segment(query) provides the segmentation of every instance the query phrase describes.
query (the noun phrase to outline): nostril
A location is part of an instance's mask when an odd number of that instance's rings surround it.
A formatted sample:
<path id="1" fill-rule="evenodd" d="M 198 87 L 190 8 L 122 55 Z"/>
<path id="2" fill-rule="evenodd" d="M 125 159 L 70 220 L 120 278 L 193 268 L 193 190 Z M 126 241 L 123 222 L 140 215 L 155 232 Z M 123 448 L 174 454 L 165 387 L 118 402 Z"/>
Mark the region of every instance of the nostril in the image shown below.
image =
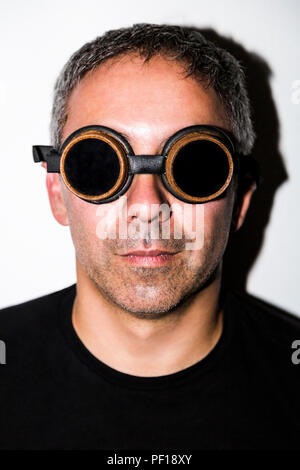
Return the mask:
<path id="1" fill-rule="evenodd" d="M 171 218 L 172 213 L 172 209 L 170 205 L 166 203 L 162 203 L 160 204 L 156 203 L 148 204 L 138 203 L 134 203 L 136 204 L 131 204 L 128 208 L 128 220 L 139 219 L 142 223 L 154 222 L 162 224 Z"/>
<path id="2" fill-rule="evenodd" d="M 170 205 L 166 203 L 161 203 L 163 204 L 153 204 L 151 216 L 151 220 L 159 220 L 159 223 L 163 223 L 170 219 L 170 218 L 172 214 L 172 209 Z"/>

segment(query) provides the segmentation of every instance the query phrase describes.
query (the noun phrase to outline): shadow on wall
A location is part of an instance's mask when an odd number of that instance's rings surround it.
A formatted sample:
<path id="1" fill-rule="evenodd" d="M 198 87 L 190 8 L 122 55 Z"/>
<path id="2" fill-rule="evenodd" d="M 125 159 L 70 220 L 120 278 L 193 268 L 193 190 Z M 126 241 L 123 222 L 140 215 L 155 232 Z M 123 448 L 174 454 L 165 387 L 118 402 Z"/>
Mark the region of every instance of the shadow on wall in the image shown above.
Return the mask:
<path id="1" fill-rule="evenodd" d="M 223 287 L 245 291 L 247 286 L 247 277 L 263 245 L 265 229 L 269 221 L 275 193 L 282 183 L 288 179 L 282 156 L 279 151 L 279 141 L 280 133 L 278 117 L 270 86 L 270 79 L 273 73 L 266 61 L 256 54 L 249 52 L 241 45 L 229 38 L 221 36 L 212 29 L 191 28 L 200 32 L 209 40 L 228 51 L 239 60 L 244 68 L 247 83 L 247 87 L 252 107 L 252 113 L 257 139 L 252 154 L 259 162 L 263 180 L 259 190 L 255 191 L 244 223 L 240 230 L 231 234 L 223 262 Z"/>

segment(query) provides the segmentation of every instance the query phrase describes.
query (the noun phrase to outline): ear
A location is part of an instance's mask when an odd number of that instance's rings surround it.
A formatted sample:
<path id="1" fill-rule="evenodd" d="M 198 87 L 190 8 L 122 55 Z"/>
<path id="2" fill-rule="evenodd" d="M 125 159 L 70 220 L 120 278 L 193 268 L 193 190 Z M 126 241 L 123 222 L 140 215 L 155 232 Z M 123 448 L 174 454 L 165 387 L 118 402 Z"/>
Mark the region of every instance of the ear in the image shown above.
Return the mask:
<path id="1" fill-rule="evenodd" d="M 247 212 L 250 205 L 251 199 L 254 192 L 257 188 L 257 184 L 255 182 L 251 182 L 250 184 L 245 187 L 242 191 L 238 191 L 234 208 L 233 212 L 232 225 L 232 231 L 234 232 L 239 230 L 243 224 L 246 217 Z"/>
<path id="2" fill-rule="evenodd" d="M 68 217 L 65 203 L 62 192 L 62 187 L 58 173 L 46 173 L 46 183 L 48 194 L 50 204 L 53 215 L 57 222 L 65 226 L 69 225 Z M 45 161 L 42 165 L 47 171 L 47 165 Z"/>

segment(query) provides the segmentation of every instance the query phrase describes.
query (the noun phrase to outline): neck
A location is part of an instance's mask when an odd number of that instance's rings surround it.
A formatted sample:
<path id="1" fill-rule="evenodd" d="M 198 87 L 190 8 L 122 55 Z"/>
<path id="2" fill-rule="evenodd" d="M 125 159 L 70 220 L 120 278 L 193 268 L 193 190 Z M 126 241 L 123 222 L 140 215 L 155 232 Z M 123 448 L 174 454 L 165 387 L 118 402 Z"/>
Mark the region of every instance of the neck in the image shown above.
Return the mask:
<path id="1" fill-rule="evenodd" d="M 73 307 L 72 318 L 74 329 L 85 346 L 95 357 L 111 367 L 125 373 L 137 376 L 159 376 L 174 373 L 192 365 L 204 358 L 213 348 L 219 339 L 222 331 L 223 316 L 219 306 L 219 300 L 221 281 L 221 264 L 213 281 L 199 292 L 191 297 L 189 301 L 172 311 L 169 315 L 153 320 L 137 318 L 107 300 L 97 287 L 88 277 L 77 259 L 76 263 L 77 279 L 77 292 Z"/>

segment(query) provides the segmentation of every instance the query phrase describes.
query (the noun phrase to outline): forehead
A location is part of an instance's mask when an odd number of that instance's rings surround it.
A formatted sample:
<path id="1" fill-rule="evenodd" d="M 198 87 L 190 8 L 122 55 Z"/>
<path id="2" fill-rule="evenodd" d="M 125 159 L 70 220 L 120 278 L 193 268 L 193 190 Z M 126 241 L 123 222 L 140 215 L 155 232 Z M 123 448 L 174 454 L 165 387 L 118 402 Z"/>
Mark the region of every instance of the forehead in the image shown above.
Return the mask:
<path id="1" fill-rule="evenodd" d="M 159 129 L 162 136 L 167 135 L 189 125 L 200 124 L 210 124 L 228 128 L 224 111 L 213 89 L 207 88 L 191 77 L 186 78 L 183 67 L 177 62 L 158 56 L 152 58 L 149 62 L 145 62 L 140 57 L 132 55 L 113 59 L 101 65 L 94 71 L 87 74 L 72 91 L 68 102 L 67 121 L 64 128 L 63 139 L 75 130 L 86 125 L 98 124 L 108 126 L 125 133 L 141 128 L 146 129 Z"/>

